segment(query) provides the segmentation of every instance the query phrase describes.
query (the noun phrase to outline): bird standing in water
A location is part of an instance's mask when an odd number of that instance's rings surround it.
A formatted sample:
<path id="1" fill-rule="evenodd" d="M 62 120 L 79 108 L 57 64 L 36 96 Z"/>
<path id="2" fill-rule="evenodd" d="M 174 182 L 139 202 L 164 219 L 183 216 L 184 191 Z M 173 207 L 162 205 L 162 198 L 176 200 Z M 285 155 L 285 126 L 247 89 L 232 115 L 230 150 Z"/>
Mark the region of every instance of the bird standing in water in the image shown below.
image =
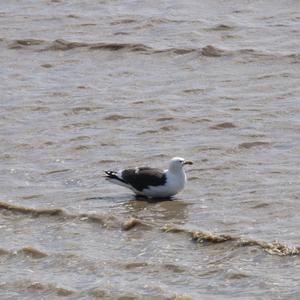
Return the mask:
<path id="1" fill-rule="evenodd" d="M 137 196 L 142 196 L 152 198 L 168 198 L 173 196 L 180 192 L 185 186 L 187 178 L 184 169 L 184 165 L 192 165 L 192 161 L 187 161 L 180 157 L 173 157 L 169 163 L 168 169 L 162 170 L 156 168 L 144 167 L 140 167 L 129 169 L 125 169 L 117 171 L 105 171 L 105 178 L 111 182 L 131 189 Z"/>

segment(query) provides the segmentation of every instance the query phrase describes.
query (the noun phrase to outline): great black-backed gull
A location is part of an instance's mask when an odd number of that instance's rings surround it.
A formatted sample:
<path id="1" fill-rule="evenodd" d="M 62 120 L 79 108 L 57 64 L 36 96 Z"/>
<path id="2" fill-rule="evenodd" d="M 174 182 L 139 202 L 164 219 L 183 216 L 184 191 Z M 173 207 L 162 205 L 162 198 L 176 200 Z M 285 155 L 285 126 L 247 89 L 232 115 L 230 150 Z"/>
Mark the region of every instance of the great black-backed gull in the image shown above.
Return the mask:
<path id="1" fill-rule="evenodd" d="M 155 168 L 143 167 L 139 167 L 131 169 L 125 169 L 117 171 L 105 171 L 105 178 L 111 182 L 131 189 L 137 196 L 144 196 L 152 198 L 168 198 L 175 195 L 184 188 L 186 181 L 186 175 L 183 166 L 187 164 L 194 164 L 190 161 L 186 161 L 182 158 L 178 157 L 174 157 L 169 163 L 169 168 L 165 171 Z"/>

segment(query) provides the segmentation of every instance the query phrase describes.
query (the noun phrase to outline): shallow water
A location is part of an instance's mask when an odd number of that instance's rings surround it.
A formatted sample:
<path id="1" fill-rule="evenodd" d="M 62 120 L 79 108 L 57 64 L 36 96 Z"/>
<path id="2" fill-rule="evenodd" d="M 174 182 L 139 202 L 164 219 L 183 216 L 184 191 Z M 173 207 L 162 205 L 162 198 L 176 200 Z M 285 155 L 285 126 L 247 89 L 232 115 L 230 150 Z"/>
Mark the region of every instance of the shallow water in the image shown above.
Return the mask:
<path id="1" fill-rule="evenodd" d="M 0 294 L 2 299 L 228 299 L 236 298 L 253 299 L 296 299 L 300 297 L 299 184 L 300 146 L 299 69 L 300 7 L 298 1 L 166 1 L 158 3 L 151 1 L 5 1 L 0 6 L 1 87 L 0 132 L 0 229 Z M 194 165 L 187 168 L 189 181 L 185 190 L 172 201 L 155 202 L 137 201 L 127 189 L 111 185 L 103 179 L 103 169 L 148 165 L 164 168 L 172 156 L 181 156 L 194 161 Z"/>

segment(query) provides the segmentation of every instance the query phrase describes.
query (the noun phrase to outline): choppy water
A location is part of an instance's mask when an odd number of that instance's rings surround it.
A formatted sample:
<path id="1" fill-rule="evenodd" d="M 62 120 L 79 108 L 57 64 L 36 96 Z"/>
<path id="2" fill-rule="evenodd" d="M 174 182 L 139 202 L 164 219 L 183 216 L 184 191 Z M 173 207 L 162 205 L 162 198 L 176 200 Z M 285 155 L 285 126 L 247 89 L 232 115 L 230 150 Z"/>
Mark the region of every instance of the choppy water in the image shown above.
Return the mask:
<path id="1" fill-rule="evenodd" d="M 299 172 L 300 128 L 299 84 L 300 72 L 300 1 L 78 1 L 46 0 L 42 1 L 2 1 L 0 5 L 0 85 L 1 89 L 0 116 L 0 241 L 0 299 L 258 299 L 296 299 L 300 297 Z M 108 184 L 101 175 L 104 169 L 145 165 L 166 168 L 169 157 L 182 156 L 195 162 L 187 170 L 189 181 L 187 188 L 172 201 L 153 203 L 135 200 L 130 191 Z"/>

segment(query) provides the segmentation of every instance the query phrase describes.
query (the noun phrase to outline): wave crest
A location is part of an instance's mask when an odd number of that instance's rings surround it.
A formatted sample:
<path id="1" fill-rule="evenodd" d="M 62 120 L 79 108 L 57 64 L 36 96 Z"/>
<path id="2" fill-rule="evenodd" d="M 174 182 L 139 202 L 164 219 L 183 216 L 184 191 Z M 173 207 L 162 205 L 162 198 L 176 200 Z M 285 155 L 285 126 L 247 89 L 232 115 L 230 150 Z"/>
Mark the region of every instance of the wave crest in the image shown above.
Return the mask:
<path id="1" fill-rule="evenodd" d="M 208 232 L 198 231 L 192 231 L 182 228 L 171 225 L 166 225 L 160 229 L 164 232 L 175 233 L 180 233 L 185 234 L 191 237 L 194 242 L 201 243 L 217 243 L 230 242 L 235 243 L 235 248 L 255 246 L 260 248 L 271 255 L 288 256 L 300 255 L 300 247 L 290 247 L 277 241 L 269 242 L 255 240 L 249 239 L 245 239 L 241 237 L 221 234 L 216 234 Z"/>
<path id="2" fill-rule="evenodd" d="M 276 59 L 283 57 L 291 59 L 294 63 L 299 61 L 300 57 L 300 53 L 292 53 L 288 54 L 264 52 L 253 49 L 241 49 L 231 50 L 221 49 L 212 45 L 208 45 L 198 48 L 192 47 L 180 48 L 176 47 L 161 49 L 154 48 L 141 43 L 130 43 L 108 42 L 98 42 L 92 43 L 67 41 L 63 39 L 58 39 L 53 41 L 49 41 L 36 39 L 19 39 L 11 41 L 3 39 L 0 41 L 8 46 L 9 49 L 21 50 L 44 51 L 68 51 L 76 49 L 79 49 L 87 51 L 111 51 L 138 52 L 150 55 L 168 54 L 179 55 L 196 54 L 194 55 L 214 58 L 226 56 L 235 56 L 239 57 L 242 56 L 266 59 Z M 222 26 L 220 27 L 222 30 L 226 27 Z"/>

